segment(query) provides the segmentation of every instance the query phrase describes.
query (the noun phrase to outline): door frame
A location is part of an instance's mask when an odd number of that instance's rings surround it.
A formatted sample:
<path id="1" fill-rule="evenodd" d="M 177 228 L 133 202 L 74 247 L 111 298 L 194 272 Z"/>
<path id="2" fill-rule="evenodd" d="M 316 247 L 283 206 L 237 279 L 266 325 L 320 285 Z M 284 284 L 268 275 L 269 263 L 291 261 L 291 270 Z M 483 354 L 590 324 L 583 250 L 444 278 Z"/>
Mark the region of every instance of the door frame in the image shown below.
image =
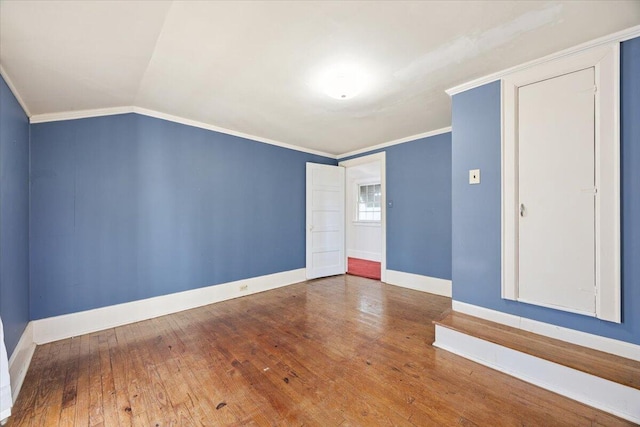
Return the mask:
<path id="1" fill-rule="evenodd" d="M 381 281 L 386 282 L 387 259 L 386 256 L 386 173 L 386 152 L 382 152 L 363 156 L 339 162 L 338 165 L 347 168 L 378 161 L 380 164 L 381 201 Z M 347 223 L 350 219 L 345 217 L 345 266 L 348 261 L 346 231 Z M 345 199 L 347 194 L 346 183 L 345 181 Z"/>
<path id="2" fill-rule="evenodd" d="M 518 300 L 518 231 L 519 211 L 517 99 L 519 87 L 535 82 L 594 66 L 596 72 L 595 105 L 596 180 L 595 185 L 597 193 L 596 202 L 596 318 L 621 323 L 620 216 L 620 183 L 619 74 L 619 41 L 589 49 L 531 66 L 504 77 L 501 82 L 502 135 L 501 148 L 501 199 L 502 285 L 502 299 Z"/>

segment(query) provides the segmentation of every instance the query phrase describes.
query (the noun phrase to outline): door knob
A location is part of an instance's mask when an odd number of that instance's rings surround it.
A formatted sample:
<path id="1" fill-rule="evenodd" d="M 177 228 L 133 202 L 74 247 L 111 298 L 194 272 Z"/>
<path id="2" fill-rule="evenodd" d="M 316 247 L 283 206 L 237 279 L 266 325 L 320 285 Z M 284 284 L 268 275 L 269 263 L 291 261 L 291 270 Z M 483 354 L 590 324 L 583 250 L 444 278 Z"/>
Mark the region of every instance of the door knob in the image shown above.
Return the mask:
<path id="1" fill-rule="evenodd" d="M 520 216 L 523 217 L 525 216 L 526 210 L 524 204 L 521 203 L 520 206 Z"/>

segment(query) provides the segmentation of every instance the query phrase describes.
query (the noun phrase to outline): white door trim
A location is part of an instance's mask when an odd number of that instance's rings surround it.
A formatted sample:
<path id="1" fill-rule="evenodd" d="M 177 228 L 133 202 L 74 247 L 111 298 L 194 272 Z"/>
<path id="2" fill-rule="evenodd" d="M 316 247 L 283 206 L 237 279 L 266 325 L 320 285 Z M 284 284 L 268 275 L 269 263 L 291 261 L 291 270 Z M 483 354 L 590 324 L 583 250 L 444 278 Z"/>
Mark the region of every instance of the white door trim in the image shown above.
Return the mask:
<path id="1" fill-rule="evenodd" d="M 385 283 L 387 274 L 386 259 L 387 259 L 386 254 L 386 152 L 382 152 L 373 154 L 339 162 L 339 166 L 347 168 L 373 162 L 378 161 L 380 162 L 381 196 L 381 205 L 382 206 L 381 215 L 381 281 Z M 345 257 L 345 264 L 347 261 Z M 345 220 L 349 220 L 346 217 Z"/>
<path id="2" fill-rule="evenodd" d="M 548 62 L 502 78 L 502 250 L 502 298 L 518 300 L 517 270 L 518 260 L 518 209 L 517 96 L 519 87 L 527 84 L 590 67 L 596 67 L 596 187 L 598 191 L 596 201 L 596 317 L 619 323 L 621 318 L 620 247 L 620 154 L 619 105 L 619 43 L 612 43 Z"/>

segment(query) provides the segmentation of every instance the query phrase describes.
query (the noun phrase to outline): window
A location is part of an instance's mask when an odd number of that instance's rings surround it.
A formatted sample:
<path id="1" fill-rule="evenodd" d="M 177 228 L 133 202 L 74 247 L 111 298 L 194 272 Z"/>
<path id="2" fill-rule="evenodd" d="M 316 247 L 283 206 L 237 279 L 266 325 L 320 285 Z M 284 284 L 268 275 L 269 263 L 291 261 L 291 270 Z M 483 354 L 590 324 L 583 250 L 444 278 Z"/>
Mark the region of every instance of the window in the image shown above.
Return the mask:
<path id="1" fill-rule="evenodd" d="M 381 221 L 381 184 L 376 184 L 358 185 L 358 196 L 357 219 L 359 221 Z"/>

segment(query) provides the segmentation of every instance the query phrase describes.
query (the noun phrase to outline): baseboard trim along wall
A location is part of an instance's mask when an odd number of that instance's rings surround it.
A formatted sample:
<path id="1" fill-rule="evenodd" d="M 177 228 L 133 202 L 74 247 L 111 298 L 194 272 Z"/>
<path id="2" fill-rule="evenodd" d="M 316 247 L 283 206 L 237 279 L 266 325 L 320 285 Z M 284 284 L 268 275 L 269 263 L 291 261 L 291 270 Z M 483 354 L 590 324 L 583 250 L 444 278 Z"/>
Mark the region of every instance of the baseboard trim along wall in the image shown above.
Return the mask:
<path id="1" fill-rule="evenodd" d="M 640 398 L 640 391 L 630 387 L 620 384 L 527 354 L 444 327 L 436 325 L 436 340 L 433 345 L 530 383 L 626 419 L 636 423 L 640 423 L 640 408 L 637 404 Z"/>
<path id="2" fill-rule="evenodd" d="M 11 385 L 11 391 L 13 402 L 15 402 L 19 393 L 25 378 L 32 358 L 35 351 L 36 345 L 33 339 L 33 323 L 29 322 L 24 331 L 9 360 L 9 373 Z"/>
<path id="3" fill-rule="evenodd" d="M 32 321 L 33 327 L 33 341 L 38 345 L 136 322 L 190 309 L 213 303 L 261 292 L 305 281 L 305 269 L 298 269 L 289 271 L 262 276 L 216 285 L 125 303 L 79 312 Z"/>
<path id="4" fill-rule="evenodd" d="M 305 281 L 305 268 L 262 276 L 181 292 L 90 310 L 42 319 L 29 322 L 9 360 L 9 369 L 11 382 L 12 400 L 16 401 L 37 345 L 41 345 L 59 340 L 153 318 L 235 298 L 265 291 Z"/>
<path id="5" fill-rule="evenodd" d="M 385 282 L 392 285 L 398 286 L 420 291 L 431 293 L 438 295 L 450 297 L 452 296 L 452 284 L 451 280 L 442 279 L 433 277 L 409 273 L 391 270 L 386 269 L 386 281 Z"/>
<path id="6" fill-rule="evenodd" d="M 371 261 L 380 262 L 381 260 L 381 253 L 363 251 L 355 250 L 347 250 L 347 257 L 362 259 Z"/>
<path id="7" fill-rule="evenodd" d="M 454 300 L 452 303 L 452 309 L 456 311 L 502 324 L 552 338 L 561 340 L 585 347 L 605 352 L 638 361 L 640 361 L 640 346 L 630 343 L 575 330 L 554 325 L 494 310 Z"/>

